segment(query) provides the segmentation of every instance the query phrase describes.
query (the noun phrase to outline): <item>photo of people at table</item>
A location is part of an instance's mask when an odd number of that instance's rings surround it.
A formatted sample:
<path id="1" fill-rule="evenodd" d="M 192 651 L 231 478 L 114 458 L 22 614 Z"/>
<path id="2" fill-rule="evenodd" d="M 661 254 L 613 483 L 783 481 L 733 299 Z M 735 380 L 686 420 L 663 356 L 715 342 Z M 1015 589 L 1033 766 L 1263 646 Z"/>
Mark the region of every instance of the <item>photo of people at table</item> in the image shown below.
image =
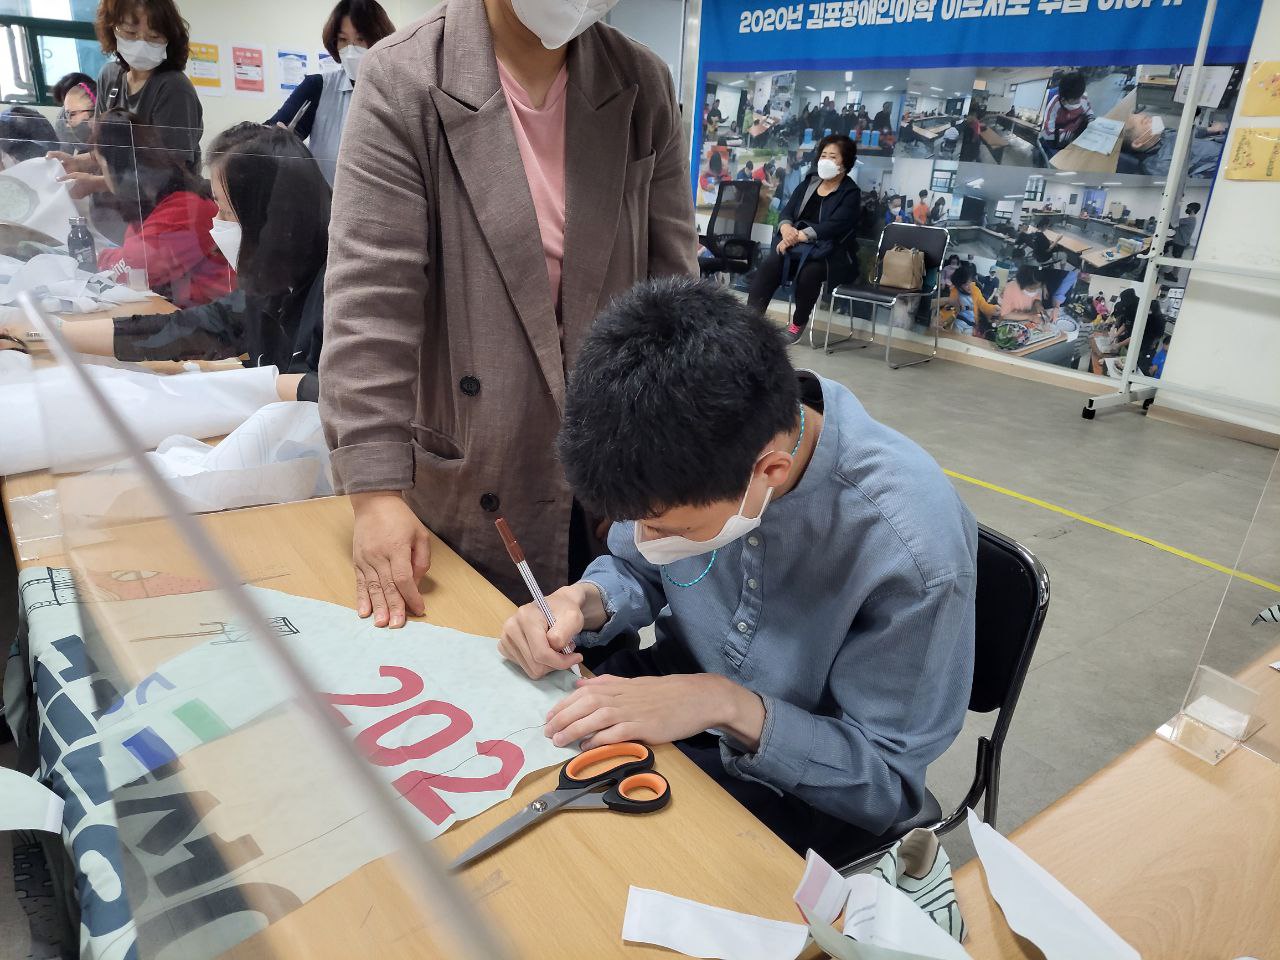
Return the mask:
<path id="1" fill-rule="evenodd" d="M 1168 274 L 1151 306 L 1147 326 L 1137 344 L 1130 344 L 1138 305 L 1137 294 L 1145 265 L 1138 254 L 1147 249 L 1164 190 L 1145 178 L 1075 179 L 1023 169 L 937 160 L 899 160 L 874 188 L 889 201 L 885 220 L 944 226 L 951 238 L 941 271 L 937 317 L 944 337 L 986 349 L 1117 377 L 1131 348 L 1137 348 L 1140 373 L 1157 376 L 1163 361 L 1161 339 L 1171 335 L 1183 289 L 1175 273 Z M 1182 195 L 1183 212 L 1170 223 L 1170 243 L 1186 252 L 1198 240 L 1197 214 L 1207 200 L 1208 186 L 1189 186 Z M 1185 247 L 1173 240 L 1180 228 Z"/>

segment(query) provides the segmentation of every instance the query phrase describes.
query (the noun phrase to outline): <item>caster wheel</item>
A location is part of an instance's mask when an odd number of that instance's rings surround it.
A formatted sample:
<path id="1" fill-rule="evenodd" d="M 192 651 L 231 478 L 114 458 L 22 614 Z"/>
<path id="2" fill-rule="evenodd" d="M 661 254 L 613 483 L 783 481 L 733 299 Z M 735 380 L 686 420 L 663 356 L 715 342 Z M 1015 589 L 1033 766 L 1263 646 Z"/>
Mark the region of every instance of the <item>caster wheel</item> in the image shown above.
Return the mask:
<path id="1" fill-rule="evenodd" d="M 1096 410 L 1088 407 L 1082 409 L 1081 415 L 1083 419 L 1090 420 L 1094 419 L 1096 414 Z"/>

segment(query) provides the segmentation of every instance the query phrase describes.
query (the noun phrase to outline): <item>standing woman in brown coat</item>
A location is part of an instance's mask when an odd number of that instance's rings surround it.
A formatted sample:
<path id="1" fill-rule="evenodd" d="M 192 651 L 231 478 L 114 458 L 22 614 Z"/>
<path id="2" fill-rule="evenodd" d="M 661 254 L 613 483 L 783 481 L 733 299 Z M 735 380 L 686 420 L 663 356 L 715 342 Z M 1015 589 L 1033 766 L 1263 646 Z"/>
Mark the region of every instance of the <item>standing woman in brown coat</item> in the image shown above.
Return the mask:
<path id="1" fill-rule="evenodd" d="M 320 404 L 340 487 L 352 497 L 355 513 L 353 551 L 358 613 L 393 627 L 425 611 L 418 584 L 431 562 L 427 526 L 513 599 L 528 601 L 492 522 L 501 514 L 511 521 L 535 573 L 548 588 L 571 581 L 591 558 L 595 523 L 574 502 L 554 452 L 568 372 L 593 318 L 610 299 L 645 277 L 696 272 L 696 236 L 685 138 L 669 70 L 652 52 L 600 22 L 611 0 L 449 0 L 428 17 L 377 44 L 362 65 L 335 179 Z"/>

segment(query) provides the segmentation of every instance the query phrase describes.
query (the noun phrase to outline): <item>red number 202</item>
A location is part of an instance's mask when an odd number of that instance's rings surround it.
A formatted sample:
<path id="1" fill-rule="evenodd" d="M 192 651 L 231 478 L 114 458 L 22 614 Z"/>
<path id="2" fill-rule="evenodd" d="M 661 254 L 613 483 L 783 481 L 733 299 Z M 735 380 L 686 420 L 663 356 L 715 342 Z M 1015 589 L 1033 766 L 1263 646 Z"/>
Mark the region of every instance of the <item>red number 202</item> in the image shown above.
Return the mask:
<path id="1" fill-rule="evenodd" d="M 452 704 L 439 700 L 425 700 L 374 723 L 357 736 L 356 743 L 372 763 L 387 767 L 396 766 L 412 760 L 423 760 L 456 743 L 473 730 L 474 724 L 469 714 Z M 523 765 L 524 755 L 518 746 L 504 739 L 477 742 L 477 755 L 496 757 L 501 765 L 496 772 L 483 777 L 469 777 L 411 771 L 392 781 L 398 792 L 438 826 L 455 812 L 439 793 L 480 793 L 506 789 L 515 779 Z M 394 706 L 416 698 L 424 689 L 422 678 L 409 668 L 384 666 L 379 669 L 380 676 L 393 679 L 401 685 L 397 691 L 371 694 L 324 694 L 331 705 Z M 410 719 L 436 715 L 444 716 L 448 722 L 444 728 L 412 744 L 394 748 L 381 745 L 380 740 Z M 343 717 L 344 726 L 350 722 Z"/>

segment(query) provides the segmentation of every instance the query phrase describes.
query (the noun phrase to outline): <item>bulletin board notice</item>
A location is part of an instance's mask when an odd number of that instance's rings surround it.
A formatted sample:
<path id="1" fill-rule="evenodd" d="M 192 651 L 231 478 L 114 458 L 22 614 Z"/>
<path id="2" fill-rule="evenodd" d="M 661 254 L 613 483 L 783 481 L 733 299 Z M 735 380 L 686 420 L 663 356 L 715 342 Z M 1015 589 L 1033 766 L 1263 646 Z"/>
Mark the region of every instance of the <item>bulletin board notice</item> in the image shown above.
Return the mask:
<path id="1" fill-rule="evenodd" d="M 1236 130 L 1228 159 L 1226 178 L 1234 180 L 1280 182 L 1280 128 L 1242 128 Z"/>
<path id="2" fill-rule="evenodd" d="M 215 44 L 192 42 L 189 49 L 187 72 L 192 84 L 203 94 L 219 96 L 224 93 L 219 46 Z"/>

